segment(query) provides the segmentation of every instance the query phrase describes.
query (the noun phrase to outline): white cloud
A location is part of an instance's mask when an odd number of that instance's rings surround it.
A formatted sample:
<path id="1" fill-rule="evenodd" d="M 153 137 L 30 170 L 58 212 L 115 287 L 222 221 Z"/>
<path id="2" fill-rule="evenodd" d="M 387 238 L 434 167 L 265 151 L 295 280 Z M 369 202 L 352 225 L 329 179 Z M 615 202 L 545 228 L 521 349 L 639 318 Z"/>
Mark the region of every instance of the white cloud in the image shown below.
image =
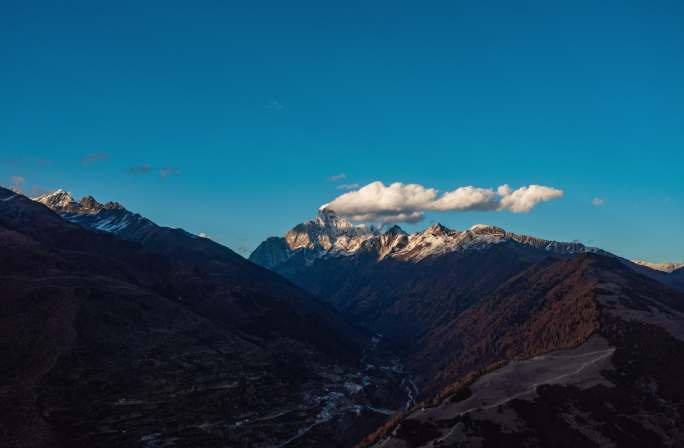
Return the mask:
<path id="1" fill-rule="evenodd" d="M 441 194 L 435 189 L 416 184 L 393 183 L 387 186 L 377 180 L 355 191 L 350 191 L 339 196 L 320 208 L 328 208 L 355 221 L 396 222 L 416 222 L 422 220 L 425 211 L 507 211 L 518 213 L 528 212 L 540 203 L 562 197 L 564 193 L 559 189 L 538 185 L 530 185 L 513 190 L 507 185 L 502 185 L 496 189 L 465 186 Z"/>
<path id="2" fill-rule="evenodd" d="M 359 214 L 347 216 L 353 221 L 367 222 L 384 223 L 395 223 L 402 222 L 413 223 L 421 221 L 424 217 L 423 212 L 417 211 L 412 212 L 402 212 L 394 214 L 372 213 Z"/>
<path id="3" fill-rule="evenodd" d="M 496 192 L 491 189 L 468 186 L 464 186 L 452 191 L 446 192 L 443 194 L 431 204 L 428 204 L 427 209 L 439 211 L 467 211 L 474 210 L 485 211 L 497 209 L 499 199 Z"/>
<path id="4" fill-rule="evenodd" d="M 358 189 L 360 186 L 360 184 L 356 183 L 353 183 L 349 184 L 341 184 L 336 187 L 337 189 L 344 190 L 351 190 Z"/>
<path id="5" fill-rule="evenodd" d="M 559 198 L 565 193 L 561 190 L 550 187 L 538 185 L 533 185 L 519 188 L 512 192 L 507 184 L 499 187 L 497 192 L 500 197 L 500 209 L 504 209 L 509 210 L 515 213 L 528 212 L 533 208 L 540 203 Z"/>
<path id="6" fill-rule="evenodd" d="M 338 173 L 340 174 L 333 175 L 328 177 L 328 180 L 335 182 L 338 181 L 348 178 L 346 173 Z"/>
<path id="7" fill-rule="evenodd" d="M 597 197 L 596 197 L 592 199 L 592 205 L 599 207 L 599 206 L 603 206 L 606 202 L 604 199 Z"/>

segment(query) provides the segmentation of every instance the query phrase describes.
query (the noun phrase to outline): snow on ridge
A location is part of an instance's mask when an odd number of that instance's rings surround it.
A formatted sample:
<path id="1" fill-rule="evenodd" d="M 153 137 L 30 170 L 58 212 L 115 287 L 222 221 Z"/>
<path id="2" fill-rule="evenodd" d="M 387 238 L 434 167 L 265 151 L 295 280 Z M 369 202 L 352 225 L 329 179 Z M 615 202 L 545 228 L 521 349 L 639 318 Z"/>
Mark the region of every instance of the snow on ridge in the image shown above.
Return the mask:
<path id="1" fill-rule="evenodd" d="M 316 218 L 296 226 L 285 235 L 285 239 L 290 249 L 294 250 L 303 249 L 308 249 L 323 253 L 341 254 L 346 253 L 353 253 L 361 249 L 364 242 L 380 233 L 374 227 L 353 224 L 346 219 L 337 215 L 332 210 L 321 209 Z"/>
<path id="2" fill-rule="evenodd" d="M 655 263 L 649 262 L 642 260 L 634 259 L 630 261 L 638 265 L 649 268 L 655 270 L 667 273 L 671 273 L 679 269 L 684 268 L 684 263 L 671 263 L 673 262 Z"/>
<path id="3" fill-rule="evenodd" d="M 480 251 L 495 245 L 510 241 L 555 253 L 572 254 L 581 253 L 591 250 L 579 243 L 564 243 L 511 233 L 499 227 L 485 224 L 477 224 L 463 231 L 450 229 L 440 224 L 434 224 L 422 231 L 408 234 L 396 226 L 381 233 L 378 228 L 353 224 L 328 209 L 321 209 L 317 218 L 296 226 L 284 236 L 291 255 L 304 249 L 308 260 L 328 256 L 349 256 L 364 251 L 377 253 L 378 259 L 394 258 L 406 261 L 418 262 L 429 257 L 442 255 L 453 252 Z"/>
<path id="4" fill-rule="evenodd" d="M 45 194 L 31 199 L 32 200 L 46 205 L 51 208 L 67 208 L 75 203 L 75 202 L 71 194 L 60 188 L 50 193 Z"/>
<path id="5" fill-rule="evenodd" d="M 492 227 L 491 225 L 485 224 L 476 224 L 472 226 L 468 229 L 473 231 L 486 229 Z"/>

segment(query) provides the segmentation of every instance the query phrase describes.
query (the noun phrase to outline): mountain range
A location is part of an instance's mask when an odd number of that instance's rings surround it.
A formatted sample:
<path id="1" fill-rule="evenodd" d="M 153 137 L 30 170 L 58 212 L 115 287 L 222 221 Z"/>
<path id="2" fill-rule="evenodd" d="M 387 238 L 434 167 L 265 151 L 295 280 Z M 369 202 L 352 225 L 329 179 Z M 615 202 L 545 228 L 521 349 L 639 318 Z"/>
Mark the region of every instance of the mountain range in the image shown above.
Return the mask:
<path id="1" fill-rule="evenodd" d="M 410 235 L 398 226 L 383 228 L 353 223 L 324 207 L 316 218 L 294 226 L 285 236 L 268 238 L 246 259 L 212 240 L 178 229 L 161 226 L 115 202 L 100 203 L 89 195 L 77 201 L 63 189 L 32 199 L 0 188 L 0 282 L 4 293 L 0 305 L 1 350 L 5 363 L 0 372 L 0 435 L 9 447 L 94 446 L 293 447 L 550 446 L 679 446 L 684 438 L 684 386 L 680 379 L 684 357 L 684 267 L 676 264 L 655 265 L 626 259 L 576 242 L 558 242 L 515 233 L 488 224 L 457 231 L 437 224 Z"/>
<path id="2" fill-rule="evenodd" d="M 34 200 L 0 188 L 0 283 L 3 287 L 0 348 L 4 363 L 0 375 L 0 432 L 5 447 L 101 446 L 274 446 L 298 436 L 301 429 L 313 425 L 318 429 L 297 442 L 311 445 L 331 431 L 342 431 L 357 439 L 406 401 L 401 372 L 365 369 L 369 358 L 379 365 L 395 360 L 369 349 L 369 335 L 351 325 L 328 306 L 275 273 L 255 265 L 224 246 L 181 230 L 161 227 L 117 204 L 100 204 L 91 197 L 76 202 L 63 190 Z"/>
<path id="3" fill-rule="evenodd" d="M 676 265 L 659 269 L 576 243 L 564 243 L 511 233 L 495 226 L 477 225 L 459 232 L 437 224 L 411 235 L 396 226 L 381 230 L 351 223 L 323 208 L 316 219 L 295 226 L 283 238 L 270 237 L 253 252 L 249 260 L 276 271 L 331 304 L 344 315 L 367 328 L 384 334 L 401 348 L 423 401 L 411 410 L 398 415 L 363 443 L 396 446 L 659 446 L 667 446 L 680 439 L 683 429 L 677 418 L 682 409 L 682 394 L 676 382 L 677 366 L 665 368 L 668 349 L 680 353 L 682 349 L 684 296 L 679 292 L 682 269 Z M 503 392 L 490 398 L 503 404 L 493 407 L 486 402 L 469 410 L 451 406 L 452 401 L 477 404 L 483 393 L 475 394 L 470 389 L 488 390 L 489 374 L 504 380 L 503 390 L 520 389 L 512 398 Z M 563 384 L 558 390 L 562 400 L 576 399 L 574 386 L 577 378 L 590 384 L 589 392 L 577 392 L 586 402 L 581 413 L 568 403 L 545 403 L 540 385 Z M 537 400 L 541 411 L 555 405 L 557 434 L 539 426 L 540 411 L 534 408 L 526 414 L 514 407 L 525 407 L 529 399 Z M 560 361 L 524 368 L 543 372 L 527 381 L 514 381 L 518 373 L 511 365 L 545 356 Z M 630 344 L 643 333 L 645 346 L 667 347 L 645 363 Z M 617 391 L 606 395 L 596 385 L 615 387 L 629 405 L 619 410 L 620 402 L 594 407 L 592 393 L 614 401 Z M 659 408 L 662 418 L 630 411 L 642 405 Z M 607 370 L 598 372 L 586 371 L 576 360 L 585 359 Z M 610 406 L 619 407 L 611 417 L 593 416 L 592 412 L 605 414 Z M 616 375 L 629 377 L 630 382 L 615 380 Z M 472 418 L 484 419 L 484 423 L 472 424 Z M 561 381 L 548 374 L 556 370 Z M 593 359 L 592 352 L 606 357 Z M 667 389 L 667 393 L 649 392 L 654 390 Z M 630 363 L 642 370 L 633 372 Z M 466 414 L 467 426 L 460 421 Z"/>
<path id="4" fill-rule="evenodd" d="M 361 446 L 406 447 L 433 446 L 648 447 L 679 446 L 684 438 L 684 425 L 681 418 L 684 407 L 684 386 L 679 378 L 684 357 L 684 295 L 635 272 L 613 257 L 587 254 L 570 259 L 543 262 L 508 281 L 496 291 L 430 335 L 429 344 L 435 348 L 419 360 L 424 365 L 438 365 L 440 374 L 449 385 L 406 412 L 399 414 L 363 442 Z"/>
<path id="5" fill-rule="evenodd" d="M 633 263 L 596 248 L 591 248 L 575 242 L 563 243 L 508 232 L 495 226 L 477 225 L 463 231 L 451 230 L 437 223 L 423 231 L 409 235 L 396 225 L 382 231 L 362 225 L 354 225 L 329 210 L 321 210 L 317 218 L 296 226 L 281 238 L 269 238 L 250 255 L 251 261 L 274 270 L 300 286 L 327 301 L 342 313 L 360 324 L 386 335 L 406 349 L 409 359 L 418 372 L 425 372 L 427 377 L 417 376 L 428 394 L 444 385 L 434 363 L 420 365 L 436 349 L 432 341 L 434 335 L 474 304 L 494 293 L 506 283 L 538 264 L 551 260 L 570 259 L 587 253 L 613 258 L 627 267 L 676 287 L 679 274 L 684 272 L 676 270 L 666 273 Z M 451 355 L 438 349 L 439 356 Z"/>

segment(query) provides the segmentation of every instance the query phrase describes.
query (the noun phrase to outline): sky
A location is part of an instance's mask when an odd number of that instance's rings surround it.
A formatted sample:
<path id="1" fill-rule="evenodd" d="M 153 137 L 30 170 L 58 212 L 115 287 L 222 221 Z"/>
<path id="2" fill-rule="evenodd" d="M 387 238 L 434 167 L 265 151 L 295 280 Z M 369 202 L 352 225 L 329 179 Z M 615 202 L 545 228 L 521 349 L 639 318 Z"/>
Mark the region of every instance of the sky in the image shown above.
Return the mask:
<path id="1" fill-rule="evenodd" d="M 563 193 L 524 212 L 503 207 L 499 195 L 489 207 L 457 209 L 422 204 L 420 222 L 400 224 L 411 232 L 437 222 L 459 230 L 483 222 L 517 232 L 563 241 L 577 240 L 630 258 L 684 263 L 684 2 L 673 1 L 297 2 L 166 1 L 160 2 L 38 2 L 29 0 L 3 3 L 0 30 L 0 185 L 20 187 L 27 195 L 63 187 L 78 197 L 91 194 L 101 201 L 115 200 L 161 224 L 207 235 L 245 255 L 268 236 L 281 235 L 297 223 L 315 216 L 319 207 L 370 183 L 416 185 L 439 195 L 469 186 L 497 193 L 498 186 L 509 185 L 511 190 L 537 184 Z"/>

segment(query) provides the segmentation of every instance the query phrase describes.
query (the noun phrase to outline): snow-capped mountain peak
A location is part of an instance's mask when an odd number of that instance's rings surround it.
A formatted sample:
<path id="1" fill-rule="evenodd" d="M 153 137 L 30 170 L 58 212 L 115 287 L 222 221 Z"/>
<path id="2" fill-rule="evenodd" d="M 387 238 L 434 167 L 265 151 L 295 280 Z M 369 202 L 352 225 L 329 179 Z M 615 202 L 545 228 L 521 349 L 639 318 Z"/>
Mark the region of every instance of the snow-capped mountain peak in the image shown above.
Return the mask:
<path id="1" fill-rule="evenodd" d="M 507 232 L 502 228 L 496 226 L 485 224 L 476 224 L 472 226 L 467 230 L 476 234 L 498 234 L 505 235 Z"/>
<path id="2" fill-rule="evenodd" d="M 440 222 L 432 225 L 422 232 L 427 235 L 438 236 L 443 236 L 448 235 L 453 233 L 454 231 L 444 226 Z"/>
<path id="3" fill-rule="evenodd" d="M 100 203 L 92 195 L 84 196 L 77 202 L 71 194 L 61 188 L 53 192 L 32 199 L 36 201 L 42 203 L 67 220 L 84 227 L 109 233 L 113 233 L 125 238 L 133 239 L 143 234 L 148 228 L 157 227 L 154 223 L 143 217 L 127 210 L 117 202 Z"/>
<path id="4" fill-rule="evenodd" d="M 34 201 L 44 204 L 54 211 L 64 215 L 73 215 L 96 214 L 103 210 L 110 209 L 116 209 L 125 210 L 123 206 L 116 202 L 108 202 L 104 204 L 97 201 L 94 197 L 89 195 L 82 198 L 77 202 L 70 193 L 62 189 L 33 198 Z"/>
<path id="5" fill-rule="evenodd" d="M 304 248 L 321 252 L 332 252 L 351 253 L 357 251 L 366 240 L 379 234 L 378 230 L 373 227 L 364 225 L 356 225 L 327 208 L 321 208 L 316 218 L 296 226 L 287 233 L 285 237 L 290 249 L 295 250 Z"/>
<path id="6" fill-rule="evenodd" d="M 58 189 L 53 192 L 49 193 L 33 198 L 34 201 L 41 203 L 47 206 L 52 209 L 67 209 L 76 205 L 75 201 L 71 194 L 62 189 Z"/>
<path id="7" fill-rule="evenodd" d="M 481 251 L 502 243 L 519 244 L 552 253 L 567 255 L 577 254 L 596 250 L 575 242 L 565 243 L 512 233 L 494 225 L 478 224 L 462 231 L 451 229 L 437 223 L 419 232 L 408 234 L 396 225 L 382 232 L 373 226 L 357 225 L 338 215 L 333 211 L 323 207 L 316 218 L 298 225 L 291 229 L 278 243 L 272 237 L 255 250 L 250 259 L 255 262 L 270 268 L 276 259 L 280 263 L 296 254 L 303 255 L 308 262 L 314 262 L 317 258 L 331 256 L 351 256 L 360 253 L 372 253 L 380 260 L 388 258 L 409 262 L 418 262 L 427 258 L 454 252 Z"/>
<path id="8" fill-rule="evenodd" d="M 403 234 L 404 235 L 408 235 L 402 228 L 395 224 L 389 228 L 385 230 L 384 235 L 399 235 Z"/>
<path id="9" fill-rule="evenodd" d="M 318 215 L 315 220 L 321 228 L 323 228 L 334 231 L 343 231 L 347 229 L 351 229 L 355 227 L 350 221 L 344 218 L 337 215 L 333 210 L 325 208 L 321 208 L 318 213 Z"/>

